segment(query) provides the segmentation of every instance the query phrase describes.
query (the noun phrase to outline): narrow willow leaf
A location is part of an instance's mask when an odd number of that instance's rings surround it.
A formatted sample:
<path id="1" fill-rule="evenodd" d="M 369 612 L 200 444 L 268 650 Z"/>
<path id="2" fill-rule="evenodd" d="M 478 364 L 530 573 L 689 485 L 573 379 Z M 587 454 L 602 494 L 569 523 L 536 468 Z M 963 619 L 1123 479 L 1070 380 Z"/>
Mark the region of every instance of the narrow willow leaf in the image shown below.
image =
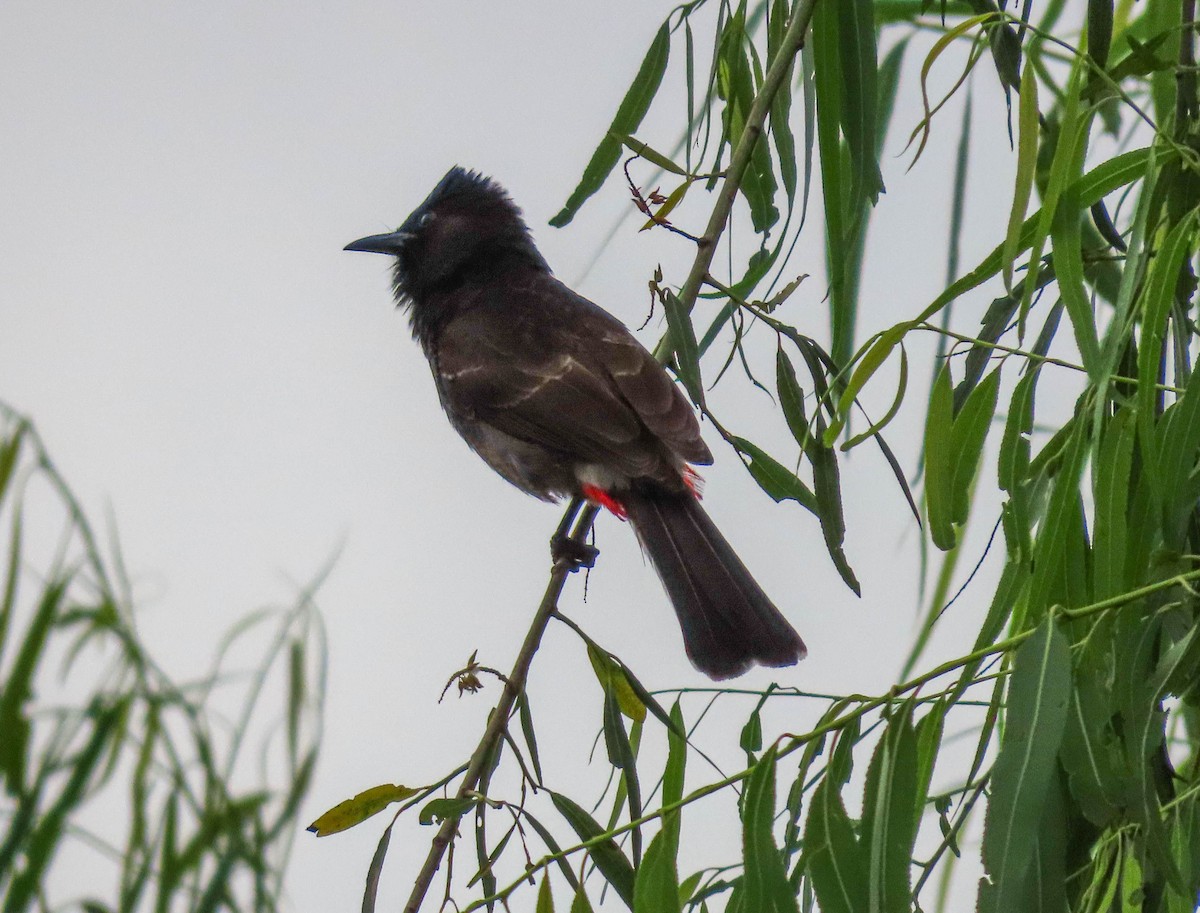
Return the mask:
<path id="1" fill-rule="evenodd" d="M 519 721 L 533 768 L 535 774 L 540 784 L 544 779 L 541 767 L 532 715 L 530 710 L 527 691 L 522 691 L 517 700 Z"/>
<path id="2" fill-rule="evenodd" d="M 868 438 L 875 437 L 887 426 L 898 413 L 906 395 L 909 369 L 906 348 L 901 344 L 900 349 L 900 360 L 896 394 L 891 405 L 885 414 L 862 432 L 853 436 L 841 445 L 841 449 L 845 452 L 850 450 Z"/>
<path id="3" fill-rule="evenodd" d="M 1071 523 L 1075 522 L 1079 507 L 1079 483 L 1087 460 L 1089 435 L 1087 416 L 1078 413 L 1062 430 L 1069 434 L 1062 464 L 1058 470 L 1044 518 L 1039 526 L 1033 554 L 1034 564 L 1028 600 L 1027 625 L 1040 623 L 1042 613 L 1051 605 L 1053 589 L 1063 578 Z"/>
<path id="4" fill-rule="evenodd" d="M 878 162 L 878 138 L 877 56 L 872 0 L 844 0 L 835 8 L 838 31 L 842 97 L 840 118 L 849 151 L 855 190 L 851 197 L 869 199 L 873 204 L 884 188 Z"/>
<path id="5" fill-rule="evenodd" d="M 562 857 L 562 848 L 546 826 L 527 809 L 522 812 L 523 819 L 532 826 L 546 846 L 549 853 L 559 857 L 557 863 L 560 872 L 571 887 L 578 892 L 582 890 L 581 886 L 572 869 L 568 859 Z"/>
<path id="6" fill-rule="evenodd" d="M 1066 141 L 1071 144 L 1064 152 L 1062 181 L 1069 177 L 1072 182 L 1062 193 L 1051 226 L 1051 239 L 1055 272 L 1061 294 L 1070 318 L 1083 365 L 1094 380 L 1100 368 L 1100 354 L 1094 310 L 1085 288 L 1082 233 L 1081 228 L 1087 208 L 1081 205 L 1076 181 L 1083 170 L 1087 146 L 1088 115 L 1076 115 L 1077 101 L 1073 97 L 1066 110 L 1074 117 L 1065 125 L 1060 142 Z"/>
<path id="7" fill-rule="evenodd" d="M 633 867 L 610 836 L 590 847 L 588 851 L 597 868 L 623 901 L 632 909 L 635 876 Z M 551 798 L 556 808 L 582 841 L 592 841 L 606 832 L 585 810 L 567 796 L 556 792 L 550 792 Z"/>
<path id="8" fill-rule="evenodd" d="M 1108 423 L 1100 442 L 1099 455 L 1092 468 L 1094 484 L 1093 565 L 1093 593 L 1097 600 L 1111 598 L 1126 590 L 1126 546 L 1128 531 L 1129 490 L 1135 479 L 1132 473 L 1132 459 L 1136 426 L 1132 410 L 1127 407 L 1119 410 Z"/>
<path id="9" fill-rule="evenodd" d="M 21 450 L 23 440 L 29 428 L 28 423 L 19 420 L 14 429 L 8 432 L 7 439 L 0 443 L 0 505 L 2 505 L 9 491 L 9 487 Z M 3 643 L 3 637 L 0 636 L 0 647 Z M 0 628 L 0 635 L 4 632 Z"/>
<path id="10" fill-rule="evenodd" d="M 944 699 L 938 699 L 929 711 L 916 725 L 917 760 L 916 788 L 914 794 L 914 823 L 919 824 L 926 803 L 934 769 L 941 746 L 946 714 L 951 705 Z"/>
<path id="11" fill-rule="evenodd" d="M 1021 77 L 1018 108 L 1018 155 L 1013 197 L 1005 239 L 1002 250 L 1003 277 L 1005 287 L 1011 294 L 1015 261 L 1020 245 L 1020 235 L 1031 197 L 1036 170 L 1039 134 L 1039 115 L 1036 68 L 1026 67 Z"/>
<path id="12" fill-rule="evenodd" d="M 860 585 L 843 549 L 846 529 L 842 501 L 839 469 L 834 448 L 824 445 L 824 423 L 819 412 L 814 417 L 815 433 L 808 443 L 807 454 L 813 470 L 814 488 L 822 531 L 828 552 L 845 584 L 857 595 L 861 596 Z"/>
<path id="13" fill-rule="evenodd" d="M 690 316 L 676 295 L 669 290 L 665 290 L 663 301 L 670 337 L 670 350 L 674 352 L 679 376 L 696 406 L 703 407 L 705 401 L 700 371 L 698 346 Z"/>
<path id="14" fill-rule="evenodd" d="M 939 549 L 948 550 L 955 546 L 953 479 L 952 468 L 953 453 L 951 449 L 953 436 L 952 391 L 948 366 L 943 366 L 933 384 L 926 421 L 924 444 L 926 509 L 932 541 Z"/>
<path id="15" fill-rule="evenodd" d="M 18 795 L 25 790 L 26 753 L 28 745 L 29 723 L 24 710 L 27 701 L 32 697 L 34 676 L 44 656 L 48 638 L 64 601 L 70 581 L 69 576 L 47 581 L 33 615 L 20 638 L 20 645 L 0 694 L 0 731 L 6 734 L 0 741 L 0 767 L 6 781 L 14 787 L 13 794 Z"/>
<path id="16" fill-rule="evenodd" d="M 616 133 L 611 136 L 616 139 L 629 150 L 653 164 L 666 171 L 681 176 L 687 176 L 687 170 L 673 162 L 669 157 L 634 137 L 624 133 Z"/>
<path id="17" fill-rule="evenodd" d="M 588 899 L 583 885 L 581 884 L 577 889 L 571 905 L 569 913 L 593 913 L 593 908 Z"/>
<path id="18" fill-rule="evenodd" d="M 1071 690 L 1070 656 L 1068 643 L 1050 615 L 1017 650 L 1006 702 L 1006 727 L 992 775 L 991 788 L 981 854 L 987 876 L 980 885 L 980 912 L 1015 910 L 1016 898 L 1023 893 L 1026 878 L 1034 853 L 1042 809 L 1056 769 L 1056 760 L 1063 735 Z"/>
<path id="19" fill-rule="evenodd" d="M 583 203 L 599 189 L 620 159 L 621 143 L 614 135 L 632 135 L 636 132 L 660 86 L 669 59 L 670 33 L 666 22 L 659 29 L 605 136 L 593 154 L 578 185 L 569 197 L 562 210 L 551 219 L 550 224 L 555 227 L 562 227 L 570 222 Z"/>
<path id="20" fill-rule="evenodd" d="M 1073 687 L 1059 759 L 1067 775 L 1068 788 L 1081 813 L 1097 827 L 1106 827 L 1120 815 L 1123 796 L 1131 792 L 1130 773 L 1124 762 L 1121 745 L 1112 724 L 1117 709 L 1107 678 L 1106 668 L 1111 661 L 1112 637 L 1111 617 L 1104 617 L 1098 621 L 1082 644 L 1073 672 Z"/>
<path id="21" fill-rule="evenodd" d="M 1042 207 L 1038 214 L 1035 230 L 1031 238 L 1028 272 L 1020 307 L 1019 327 L 1021 336 L 1037 285 L 1036 280 L 1042 265 L 1043 251 L 1051 232 L 1062 196 L 1069 194 L 1074 199 L 1085 152 L 1078 147 L 1086 145 L 1086 139 L 1091 117 L 1091 109 L 1082 107 L 1080 98 L 1084 68 L 1077 58 L 1068 82 L 1065 100 L 1061 106 L 1061 122 L 1057 140 L 1042 194 Z M 1080 325 L 1095 323 L 1084 318 Z M 1095 351 L 1092 347 L 1085 354 L 1091 357 Z M 1087 207 L 1076 204 L 1081 211 Z"/>
<path id="22" fill-rule="evenodd" d="M 1196 489 L 1197 481 L 1194 471 L 1197 463 L 1197 451 L 1200 447 L 1200 380 L 1194 370 L 1183 395 L 1164 413 L 1157 445 L 1159 459 L 1157 475 L 1163 496 L 1161 503 L 1164 542 L 1181 542 L 1195 503 L 1192 493 Z"/>
<path id="23" fill-rule="evenodd" d="M 1112 40 L 1114 7 L 1113 0 L 1088 0 L 1087 25 L 1087 43 L 1089 56 L 1102 70 L 1107 64 Z"/>
<path id="24" fill-rule="evenodd" d="M 640 711 L 635 704 L 628 707 L 623 706 L 623 712 L 636 722 L 644 722 L 646 708 L 666 727 L 673 732 L 681 736 L 685 733 L 681 728 L 677 728 L 673 719 L 633 673 L 624 663 L 618 663 L 624 681 L 628 684 L 641 707 Z M 624 700 L 619 692 L 618 700 Z"/>
<path id="25" fill-rule="evenodd" d="M 865 344 L 864 352 L 839 399 L 836 420 L 832 421 L 825 434 L 825 443 L 831 445 L 835 442 L 846 422 L 858 394 L 887 359 L 895 347 L 900 344 L 906 334 L 917 325 L 912 322 L 902 322 L 878 334 Z"/>
<path id="26" fill-rule="evenodd" d="M 751 442 L 743 438 L 732 436 L 729 440 L 741 454 L 750 459 L 747 467 L 752 476 L 767 495 L 777 502 L 785 500 L 794 500 L 819 517 L 819 510 L 815 494 L 791 471 L 787 469 Z"/>
<path id="27" fill-rule="evenodd" d="M 681 907 L 675 851 L 677 847 L 665 829 L 659 832 L 651 842 L 637 871 L 634 886 L 633 913 L 679 913 Z"/>
<path id="28" fill-rule="evenodd" d="M 323 837 L 346 830 L 379 813 L 393 803 L 399 802 L 418 794 L 420 790 L 399 785 L 383 784 L 358 793 L 353 797 L 336 805 L 317 818 L 307 829 L 318 837 Z"/>
<path id="29" fill-rule="evenodd" d="M 1031 447 L 1030 436 L 1032 432 L 1034 396 L 1039 370 L 1035 368 L 1022 377 L 1015 388 L 1009 405 L 1008 414 L 1001 442 L 997 465 L 999 488 L 1013 495 L 1025 480 L 1029 469 Z"/>
<path id="30" fill-rule="evenodd" d="M 739 744 L 742 750 L 752 755 L 762 749 L 762 726 L 760 708 L 756 707 L 741 730 Z"/>
<path id="31" fill-rule="evenodd" d="M 645 231 L 666 223 L 667 218 L 676 207 L 682 202 L 693 183 L 689 178 L 678 185 L 666 198 L 664 202 L 654 211 L 654 215 L 642 225 L 639 231 Z"/>
<path id="32" fill-rule="evenodd" d="M 647 705 L 639 694 L 646 694 L 639 681 L 634 687 L 632 676 L 605 651 L 589 638 L 587 642 L 587 653 L 594 672 L 605 693 L 613 692 L 622 714 L 636 723 L 645 720 Z"/>
<path id="33" fill-rule="evenodd" d="M 971 486 L 981 460 L 984 445 L 995 415 L 1001 370 L 997 369 L 973 390 L 954 420 L 950 438 L 951 507 L 953 522 L 963 524 L 968 520 Z"/>
<path id="34" fill-rule="evenodd" d="M 770 114 L 770 131 L 776 147 L 776 158 L 790 209 L 796 193 L 798 181 L 795 141 L 790 122 L 791 104 L 791 77 L 790 72 L 782 81 L 773 99 Z M 773 63 L 782 43 L 790 13 L 790 7 L 787 0 L 772 0 L 768 23 L 768 60 Z"/>
<path id="35" fill-rule="evenodd" d="M 878 742 L 868 768 L 863 801 L 861 846 L 869 861 L 868 887 L 871 909 L 885 911 L 906 909 L 910 906 L 912 854 L 921 812 L 920 808 L 914 809 L 914 795 L 917 791 L 918 759 L 917 737 L 911 721 L 912 707 L 910 702 L 896 713 Z"/>
<path id="36" fill-rule="evenodd" d="M 671 710 L 670 717 L 674 726 L 668 731 L 668 758 L 663 778 L 663 806 L 675 804 L 682 799 L 686 764 L 687 746 L 681 709 L 678 698 Z M 664 818 L 664 827 L 671 826 L 674 830 L 676 842 L 678 840 L 680 812 L 676 810 L 667 812 Z"/>
<path id="37" fill-rule="evenodd" d="M 393 825 L 389 824 L 382 834 L 372 858 L 368 871 L 364 887 L 364 894 L 361 907 L 363 913 L 373 913 L 376 909 L 378 889 L 382 873 L 383 864 L 386 857 Z"/>
<path id="38" fill-rule="evenodd" d="M 748 779 L 743 800 L 743 857 L 744 865 L 743 888 L 743 910 L 766 913 L 799 913 L 796 899 L 772 832 L 775 815 L 775 799 L 776 753 L 775 746 L 771 746 L 755 766 Z"/>
<path id="39" fill-rule="evenodd" d="M 804 393 L 798 382 L 794 367 L 781 345 L 777 348 L 776 369 L 776 380 L 780 406 L 789 429 L 794 439 L 804 448 L 807 444 L 811 435 L 804 405 Z"/>
<path id="40" fill-rule="evenodd" d="M 835 5 L 817 3 L 813 11 L 810 43 L 813 72 L 812 86 L 816 104 L 816 134 L 824 209 L 826 236 L 826 254 L 829 268 L 831 301 L 841 299 L 848 272 L 846 258 L 849 248 L 849 231 L 846 219 L 846 203 L 853 181 L 852 175 L 846 172 L 842 158 L 840 137 L 842 96 L 840 55 L 838 27 L 838 9 Z"/>
<path id="41" fill-rule="evenodd" d="M 549 876 L 548 874 L 544 874 L 539 889 L 535 909 L 535 913 L 554 913 L 554 905 Z"/>
<path id="42" fill-rule="evenodd" d="M 819 783 L 813 793 L 805 830 L 805 850 L 809 860 L 809 874 L 815 890 L 820 909 L 826 913 L 858 913 L 869 909 L 868 880 L 869 865 L 836 788 L 825 778 Z"/>
<path id="43" fill-rule="evenodd" d="M 616 768 L 628 771 L 635 766 L 629 738 L 622 721 L 622 717 L 614 690 L 608 687 L 605 692 L 603 708 L 603 735 L 610 764 Z"/>

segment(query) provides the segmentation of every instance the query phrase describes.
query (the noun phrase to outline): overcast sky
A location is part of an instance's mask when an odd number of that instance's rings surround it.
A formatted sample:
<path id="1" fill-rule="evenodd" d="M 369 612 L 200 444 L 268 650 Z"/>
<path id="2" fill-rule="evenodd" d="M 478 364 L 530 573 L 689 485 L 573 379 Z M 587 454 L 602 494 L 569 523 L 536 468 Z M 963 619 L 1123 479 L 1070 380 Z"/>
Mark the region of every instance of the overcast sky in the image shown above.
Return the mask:
<path id="1" fill-rule="evenodd" d="M 452 163 L 494 174 L 522 206 L 555 273 L 635 327 L 647 316 L 646 280 L 661 262 L 668 282 L 681 283 L 692 253 L 686 240 L 625 221 L 596 264 L 588 266 L 629 203 L 622 181 L 612 180 L 566 231 L 546 227 L 575 183 L 669 6 L 624 0 L 595 5 L 546 2 L 313 4 L 43 3 L 7 1 L 0 17 L 0 398 L 34 418 L 61 470 L 97 521 L 111 508 L 132 578 L 142 629 L 164 665 L 182 677 L 202 671 L 222 631 L 253 607 L 287 602 L 339 547 L 343 550 L 320 595 L 331 646 L 326 744 L 304 819 L 378 782 L 428 783 L 467 757 L 497 692 L 436 704 L 443 682 L 478 647 L 484 662 L 507 670 L 547 577 L 547 539 L 559 513 L 503 484 L 467 450 L 441 417 L 426 364 L 391 301 L 387 260 L 341 250 L 351 239 L 396 227 Z M 706 506 L 808 643 L 811 657 L 795 669 L 746 676 L 747 687 L 777 681 L 820 691 L 878 693 L 896 677 L 915 628 L 918 533 L 876 450 L 864 446 L 845 468 L 849 557 L 864 585 L 860 601 L 841 584 L 826 555 L 817 521 L 791 503 L 776 507 L 748 478 L 733 452 L 709 435 L 718 463 L 707 472 Z M 888 188 L 872 231 L 860 337 L 918 311 L 942 288 L 946 212 L 959 109 L 952 104 L 917 168 L 897 156 L 919 112 L 903 100 L 882 166 Z M 602 554 L 583 605 L 581 580 L 570 581 L 563 607 L 654 687 L 707 684 L 686 662 L 670 607 L 628 530 L 606 517 L 597 531 Z M 566 789 L 604 773 L 581 752 L 599 726 L 601 697 L 576 638 L 553 627 L 531 677 L 553 784 Z M 373 823 L 330 839 L 299 838 L 288 888 L 294 910 L 354 908 L 380 828 Z M 964 267 L 996 243 L 994 215 L 977 229 L 971 217 L 1006 205 L 1012 159 L 991 72 L 977 84 L 976 148 L 983 156 L 968 214 Z M 790 460 L 787 432 L 768 400 L 734 378 L 712 400 L 732 428 Z M 793 267 L 811 274 L 781 316 L 827 340 L 819 220 L 812 217 Z M 412 822 L 393 839 L 382 898 L 398 905 L 433 834 Z M 669 147 L 683 103 L 681 68 L 673 68 L 647 137 Z M 892 444 L 913 473 L 923 402 L 918 392 L 893 430 Z M 819 706 L 775 717 L 776 728 L 802 732 Z M 698 231 L 712 201 L 698 193 L 684 216 Z M 973 628 L 966 610 L 936 651 Z M 649 346 L 662 330 L 656 318 L 640 335 Z M 871 402 L 881 415 L 891 396 L 882 388 Z M 728 738 L 726 760 L 737 766 L 736 737 Z"/>

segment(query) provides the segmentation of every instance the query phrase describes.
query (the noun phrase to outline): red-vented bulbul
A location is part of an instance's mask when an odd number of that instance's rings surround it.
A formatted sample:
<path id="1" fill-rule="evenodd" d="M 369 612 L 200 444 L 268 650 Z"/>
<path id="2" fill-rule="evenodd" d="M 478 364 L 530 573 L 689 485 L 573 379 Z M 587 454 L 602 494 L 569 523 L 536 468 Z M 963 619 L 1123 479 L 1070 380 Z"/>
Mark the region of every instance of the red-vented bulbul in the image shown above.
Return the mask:
<path id="1" fill-rule="evenodd" d="M 408 308 L 413 333 L 428 357 L 442 406 L 457 432 L 497 473 L 522 490 L 545 501 L 581 496 L 627 517 L 663 583 L 677 614 L 689 659 L 715 680 L 738 675 L 755 663 L 776 667 L 792 665 L 805 656 L 805 644 L 762 590 L 697 501 L 693 465 L 713 462 L 692 408 L 666 371 L 618 320 L 556 279 L 534 245 L 520 212 L 501 187 L 479 173 L 454 167 L 396 232 L 357 239 L 345 249 L 389 254 L 396 258 L 393 285 L 397 303 Z"/>

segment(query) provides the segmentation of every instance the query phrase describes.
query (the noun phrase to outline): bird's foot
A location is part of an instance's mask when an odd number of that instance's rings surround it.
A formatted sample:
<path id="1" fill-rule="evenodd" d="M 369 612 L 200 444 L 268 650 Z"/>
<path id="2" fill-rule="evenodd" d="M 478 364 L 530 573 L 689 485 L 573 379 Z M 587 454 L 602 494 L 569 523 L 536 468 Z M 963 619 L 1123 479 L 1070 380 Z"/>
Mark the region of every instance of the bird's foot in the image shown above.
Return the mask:
<path id="1" fill-rule="evenodd" d="M 550 541 L 552 559 L 556 564 L 561 561 L 566 562 L 569 566 L 570 573 L 583 568 L 592 568 L 599 553 L 596 547 L 564 535 L 556 534 Z"/>

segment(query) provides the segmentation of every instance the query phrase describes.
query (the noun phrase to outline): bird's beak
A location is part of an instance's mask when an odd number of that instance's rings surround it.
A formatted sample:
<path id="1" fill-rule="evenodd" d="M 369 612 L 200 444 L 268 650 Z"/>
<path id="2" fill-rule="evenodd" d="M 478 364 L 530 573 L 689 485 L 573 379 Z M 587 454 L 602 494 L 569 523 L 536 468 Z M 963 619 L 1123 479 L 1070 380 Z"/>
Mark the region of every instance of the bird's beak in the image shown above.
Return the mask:
<path id="1" fill-rule="evenodd" d="M 412 236 L 409 232 L 398 231 L 394 232 L 369 236 L 358 239 L 345 246 L 344 250 L 370 252 L 393 255 L 398 255 Z"/>

